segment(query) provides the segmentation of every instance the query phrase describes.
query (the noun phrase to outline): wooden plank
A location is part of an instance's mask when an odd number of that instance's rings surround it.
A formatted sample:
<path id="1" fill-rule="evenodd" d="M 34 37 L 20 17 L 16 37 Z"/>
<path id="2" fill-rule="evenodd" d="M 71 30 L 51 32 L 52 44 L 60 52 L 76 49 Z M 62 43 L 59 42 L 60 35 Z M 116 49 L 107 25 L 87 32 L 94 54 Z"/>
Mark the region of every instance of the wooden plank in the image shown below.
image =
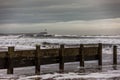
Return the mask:
<path id="1" fill-rule="evenodd" d="M 7 59 L 3 58 L 0 58 L 0 69 L 7 69 Z"/>
<path id="2" fill-rule="evenodd" d="M 41 61 L 40 59 L 41 63 L 41 65 L 50 64 L 60 63 L 59 62 L 59 57 L 41 57 Z"/>
<path id="3" fill-rule="evenodd" d="M 85 56 L 89 56 L 98 54 L 98 47 L 84 47 L 83 50 L 83 52 Z"/>
<path id="4" fill-rule="evenodd" d="M 60 49 L 59 56 L 59 68 L 60 72 L 63 72 L 64 70 L 64 45 L 60 45 Z"/>
<path id="5" fill-rule="evenodd" d="M 23 67 L 34 66 L 35 64 L 35 58 L 33 57 L 15 57 L 17 58 L 13 58 L 14 67 Z"/>
<path id="6" fill-rule="evenodd" d="M 41 56 L 47 57 L 50 56 L 55 56 L 53 57 L 58 56 L 59 56 L 59 49 L 55 48 L 57 49 L 41 49 Z"/>
<path id="7" fill-rule="evenodd" d="M 64 62 L 73 62 L 80 61 L 80 59 L 79 55 L 75 56 L 64 56 Z M 94 55 L 90 56 L 84 57 L 84 61 L 95 60 L 99 59 L 98 58 L 98 56 L 97 55 Z"/>
<path id="8" fill-rule="evenodd" d="M 15 51 L 14 57 L 25 57 L 29 58 L 30 57 L 34 57 L 35 50 L 18 50 L 20 51 Z"/>
<path id="9" fill-rule="evenodd" d="M 40 74 L 40 46 L 38 45 L 36 46 L 35 59 L 35 74 L 38 75 Z"/>
<path id="10" fill-rule="evenodd" d="M 74 56 L 79 55 L 79 48 L 65 48 L 64 51 L 64 56 Z"/>
<path id="11" fill-rule="evenodd" d="M 113 65 L 117 65 L 117 46 L 113 46 Z"/>
<path id="12" fill-rule="evenodd" d="M 79 60 L 78 56 L 64 56 L 64 62 L 74 62 L 79 61 Z"/>
<path id="13" fill-rule="evenodd" d="M 84 47 L 82 43 L 80 46 L 79 52 L 80 62 L 80 66 L 84 67 L 84 55 L 83 51 Z"/>
<path id="14" fill-rule="evenodd" d="M 8 52 L 0 52 L 0 69 L 6 69 L 7 67 L 7 56 Z"/>
<path id="15" fill-rule="evenodd" d="M 98 55 L 90 55 L 92 56 L 88 56 L 84 57 L 84 60 L 87 61 L 98 60 Z"/>
<path id="16" fill-rule="evenodd" d="M 13 74 L 13 60 L 12 60 L 14 53 L 14 47 L 8 47 L 8 59 L 7 64 L 8 68 L 7 69 L 7 74 Z"/>
<path id="17" fill-rule="evenodd" d="M 1 52 L 0 53 L 0 58 L 4 58 L 7 57 L 8 51 L 4 52 L 5 51 Z"/>
<path id="18" fill-rule="evenodd" d="M 99 43 L 98 52 L 98 65 L 102 66 L 102 43 Z"/>

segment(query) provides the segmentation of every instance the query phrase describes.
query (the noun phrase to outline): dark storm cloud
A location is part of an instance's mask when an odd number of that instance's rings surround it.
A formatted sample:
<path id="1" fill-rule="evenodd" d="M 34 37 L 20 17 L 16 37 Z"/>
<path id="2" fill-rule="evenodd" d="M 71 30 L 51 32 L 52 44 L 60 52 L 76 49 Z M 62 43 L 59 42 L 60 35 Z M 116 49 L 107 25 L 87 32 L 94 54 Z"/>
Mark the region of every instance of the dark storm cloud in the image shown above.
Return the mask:
<path id="1" fill-rule="evenodd" d="M 120 16 L 120 0 L 0 0 L 0 23 L 38 23 L 55 22 L 73 21 L 76 20 L 89 20 L 98 19 L 115 18 L 119 18 Z"/>

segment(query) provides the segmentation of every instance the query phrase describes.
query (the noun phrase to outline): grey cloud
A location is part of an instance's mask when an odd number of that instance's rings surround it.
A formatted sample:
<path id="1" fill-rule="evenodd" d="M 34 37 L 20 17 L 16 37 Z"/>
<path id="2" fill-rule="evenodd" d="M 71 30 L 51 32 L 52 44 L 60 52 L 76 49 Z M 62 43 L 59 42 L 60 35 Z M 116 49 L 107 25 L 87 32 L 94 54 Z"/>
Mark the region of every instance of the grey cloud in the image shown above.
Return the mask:
<path id="1" fill-rule="evenodd" d="M 99 34 L 109 35 L 118 34 L 116 35 L 120 34 L 119 29 L 120 31 L 120 26 L 119 28 L 120 24 L 119 25 L 120 21 L 120 18 L 115 18 L 117 19 L 104 19 L 100 20 L 86 21 L 76 21 L 64 22 L 48 23 L 39 23 L 35 24 L 37 23 L 33 24 L 34 23 L 30 24 L 17 24 L 19 23 L 15 24 L 1 24 L 0 27 L 1 25 L 0 30 L 0 32 L 13 33 L 15 32 L 16 33 L 33 32 L 40 32 L 44 30 L 44 29 L 48 29 L 48 32 L 54 34 L 52 33 L 59 34 L 70 34 L 85 35 L 101 35 Z"/>
<path id="2" fill-rule="evenodd" d="M 119 10 L 120 4 L 120 0 L 0 0 L 0 23 L 37 23 L 54 22 L 63 22 L 67 21 L 82 20 L 88 20 L 99 19 L 112 18 L 116 18 L 120 17 L 120 8 Z"/>

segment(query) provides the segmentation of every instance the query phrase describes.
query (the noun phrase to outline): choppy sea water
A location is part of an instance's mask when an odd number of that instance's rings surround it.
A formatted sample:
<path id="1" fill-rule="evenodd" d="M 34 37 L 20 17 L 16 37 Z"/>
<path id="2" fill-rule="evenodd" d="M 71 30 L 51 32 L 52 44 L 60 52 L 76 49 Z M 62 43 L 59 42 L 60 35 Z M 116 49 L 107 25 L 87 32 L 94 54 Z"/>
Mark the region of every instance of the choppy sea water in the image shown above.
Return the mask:
<path id="1" fill-rule="evenodd" d="M 74 39 L 55 39 L 51 38 L 47 39 L 35 38 L 19 38 L 16 36 L 3 36 L 5 37 L 0 37 L 0 46 L 1 50 L 3 50 L 8 46 L 14 45 L 15 46 L 20 49 L 29 49 L 34 48 L 34 45 L 37 44 L 42 44 L 42 42 L 57 43 L 72 44 L 91 43 L 101 43 L 105 44 L 103 46 L 103 66 L 98 66 L 98 61 L 85 61 L 85 67 L 83 68 L 79 67 L 79 62 L 69 63 L 65 63 L 65 69 L 64 73 L 59 73 L 59 64 L 42 65 L 41 68 L 41 75 L 34 75 L 35 71 L 34 73 L 35 69 L 34 66 L 30 67 L 15 68 L 14 70 L 14 74 L 12 75 L 10 75 L 6 74 L 6 69 L 1 69 L 0 72 L 0 80 L 37 80 L 35 79 L 40 80 L 120 80 L 120 51 L 119 46 L 120 42 L 120 38 L 119 36 L 115 37 L 90 37 L 92 38 L 87 37 Z M 117 45 L 118 47 L 117 52 L 118 50 L 118 58 L 117 56 L 118 65 L 116 66 L 112 65 L 113 63 L 113 54 L 112 56 L 113 45 Z"/>

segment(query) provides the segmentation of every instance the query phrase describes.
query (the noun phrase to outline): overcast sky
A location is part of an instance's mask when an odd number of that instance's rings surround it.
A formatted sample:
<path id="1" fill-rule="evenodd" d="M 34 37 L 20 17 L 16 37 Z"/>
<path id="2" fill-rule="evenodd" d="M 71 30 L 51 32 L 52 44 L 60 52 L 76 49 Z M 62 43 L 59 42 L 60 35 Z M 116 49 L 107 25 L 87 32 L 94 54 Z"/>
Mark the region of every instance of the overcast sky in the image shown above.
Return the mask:
<path id="1" fill-rule="evenodd" d="M 19 32 L 40 32 L 47 28 L 48 32 L 58 34 L 68 34 L 87 35 L 89 34 L 94 35 L 102 34 L 105 35 L 120 34 L 120 0 L 0 0 L 0 33 L 5 33 L 12 32 L 10 33 Z"/>

